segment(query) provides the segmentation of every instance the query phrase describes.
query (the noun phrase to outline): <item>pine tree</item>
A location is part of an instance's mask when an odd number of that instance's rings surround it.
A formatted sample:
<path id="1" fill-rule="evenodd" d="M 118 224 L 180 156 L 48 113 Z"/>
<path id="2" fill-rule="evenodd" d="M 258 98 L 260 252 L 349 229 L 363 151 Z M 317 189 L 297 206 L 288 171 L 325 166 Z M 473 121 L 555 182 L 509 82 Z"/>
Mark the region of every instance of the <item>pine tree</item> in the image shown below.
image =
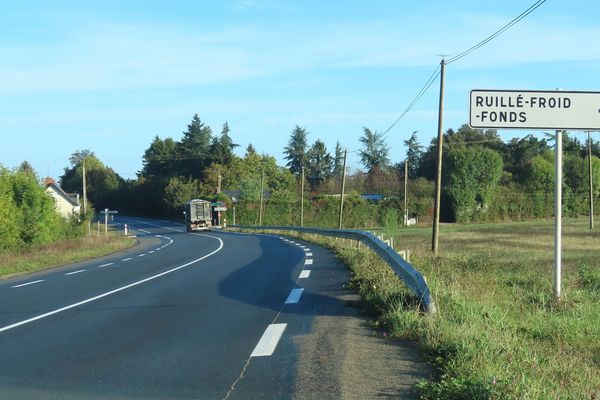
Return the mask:
<path id="1" fill-rule="evenodd" d="M 246 149 L 245 158 L 247 158 L 250 156 L 256 155 L 257 154 L 256 150 L 252 144 L 250 143 L 249 143 Z"/>
<path id="2" fill-rule="evenodd" d="M 340 177 L 342 173 L 343 165 L 344 153 L 341 145 L 339 141 L 337 141 L 336 144 L 334 156 L 333 165 L 332 176 L 336 179 Z"/>
<path id="3" fill-rule="evenodd" d="M 306 153 L 307 143 L 307 136 L 308 132 L 303 128 L 302 128 L 297 125 L 292 132 L 288 145 L 284 148 L 285 159 L 289 161 L 286 165 L 292 173 L 297 175 L 301 173 L 303 167 L 307 166 L 307 157 Z"/>
<path id="4" fill-rule="evenodd" d="M 420 144 L 417 137 L 417 131 L 414 131 L 409 139 L 404 141 L 404 144 L 407 148 L 406 153 L 406 158 L 408 161 L 408 173 L 409 177 L 413 179 L 417 177 L 422 156 L 423 152 L 423 148 Z"/>
<path id="5" fill-rule="evenodd" d="M 382 134 L 364 127 L 364 135 L 359 139 L 363 146 L 360 152 L 361 161 L 369 173 L 372 171 L 374 167 L 378 167 L 381 170 L 385 170 L 388 166 L 390 161 L 388 157 L 389 151 L 389 146 L 386 144 Z"/>
<path id="6" fill-rule="evenodd" d="M 212 129 L 204 124 L 196 113 L 192 119 L 191 123 L 187 125 L 187 130 L 183 132 L 183 137 L 178 144 L 178 152 L 181 159 L 179 170 L 180 175 L 189 177 L 198 178 L 202 177 L 204 168 L 207 167 L 210 161 L 210 154 L 209 154 L 212 135 Z"/>
<path id="7" fill-rule="evenodd" d="M 325 144 L 321 140 L 316 140 L 307 153 L 308 167 L 308 174 L 307 178 L 310 184 L 313 189 L 325 182 L 327 178 L 331 176 L 333 163 L 333 160 L 331 156 L 327 151 Z"/>
<path id="8" fill-rule="evenodd" d="M 233 157 L 233 152 L 234 148 L 240 146 L 234 142 L 229 135 L 230 130 L 229 125 L 225 121 L 220 137 L 213 138 L 211 146 L 211 155 L 212 161 L 218 163 L 222 165 L 226 165 L 230 163 Z"/>

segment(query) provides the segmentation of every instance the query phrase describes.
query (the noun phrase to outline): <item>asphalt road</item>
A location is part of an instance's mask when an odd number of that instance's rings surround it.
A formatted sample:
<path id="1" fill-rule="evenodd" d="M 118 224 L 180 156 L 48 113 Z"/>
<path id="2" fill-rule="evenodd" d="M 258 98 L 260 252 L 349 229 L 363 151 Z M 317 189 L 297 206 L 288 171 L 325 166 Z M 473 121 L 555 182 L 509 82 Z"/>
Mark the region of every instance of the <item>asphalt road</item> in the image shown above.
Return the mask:
<path id="1" fill-rule="evenodd" d="M 241 234 L 223 232 L 187 233 L 182 225 L 167 222 L 118 217 L 118 223 L 127 223 L 139 235 L 141 244 L 124 253 L 0 282 L 0 399 L 263 399 L 292 398 L 298 391 L 298 347 L 293 338 L 310 331 L 316 315 L 323 315 L 337 300 L 330 296 L 332 290 L 340 290 L 348 277 L 340 264 L 320 271 L 318 259 L 309 245 L 274 236 Z"/>

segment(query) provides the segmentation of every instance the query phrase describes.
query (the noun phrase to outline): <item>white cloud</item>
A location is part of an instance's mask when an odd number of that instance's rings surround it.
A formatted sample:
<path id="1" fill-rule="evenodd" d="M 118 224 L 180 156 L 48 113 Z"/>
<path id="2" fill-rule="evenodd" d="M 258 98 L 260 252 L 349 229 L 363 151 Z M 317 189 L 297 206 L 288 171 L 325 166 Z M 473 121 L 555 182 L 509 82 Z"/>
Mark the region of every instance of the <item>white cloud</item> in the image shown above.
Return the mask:
<path id="1" fill-rule="evenodd" d="M 369 21 L 361 23 L 325 23 L 308 30 L 303 27 L 291 28 L 284 24 L 271 27 L 226 27 L 218 31 L 204 32 L 172 27 L 97 25 L 80 32 L 73 32 L 63 40 L 38 45 L 17 43 L 0 47 L 0 57 L 5 61 L 0 68 L 0 92 L 6 94 L 37 92 L 115 90 L 189 86 L 241 81 L 284 74 L 293 79 L 295 72 L 325 69 L 341 69 L 383 67 L 432 66 L 438 61 L 436 54 L 445 51 L 458 53 L 501 25 L 500 17 L 464 16 L 453 26 L 440 28 L 424 17 L 395 21 Z M 597 60 L 600 53 L 600 28 L 568 25 L 550 25 L 540 21 L 529 22 L 525 20 L 495 40 L 455 64 L 461 68 L 480 68 L 492 66 L 544 62 L 557 62 Z M 239 6 L 258 7 L 262 2 L 246 0 L 238 2 Z"/>

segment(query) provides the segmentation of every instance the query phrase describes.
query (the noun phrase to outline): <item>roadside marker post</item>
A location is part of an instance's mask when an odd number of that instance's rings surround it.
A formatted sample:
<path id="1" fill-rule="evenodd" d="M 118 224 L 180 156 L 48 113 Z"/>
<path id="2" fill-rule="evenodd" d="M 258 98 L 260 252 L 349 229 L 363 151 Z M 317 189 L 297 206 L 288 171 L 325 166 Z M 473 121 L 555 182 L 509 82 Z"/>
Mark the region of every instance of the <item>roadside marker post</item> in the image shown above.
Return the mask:
<path id="1" fill-rule="evenodd" d="M 600 92 L 577 91 L 491 90 L 473 89 L 470 93 L 469 127 L 479 129 L 488 129 L 555 130 L 556 145 L 555 150 L 555 221 L 553 287 L 555 297 L 560 300 L 562 285 L 562 139 L 563 130 L 578 130 L 583 131 L 600 129 Z"/>

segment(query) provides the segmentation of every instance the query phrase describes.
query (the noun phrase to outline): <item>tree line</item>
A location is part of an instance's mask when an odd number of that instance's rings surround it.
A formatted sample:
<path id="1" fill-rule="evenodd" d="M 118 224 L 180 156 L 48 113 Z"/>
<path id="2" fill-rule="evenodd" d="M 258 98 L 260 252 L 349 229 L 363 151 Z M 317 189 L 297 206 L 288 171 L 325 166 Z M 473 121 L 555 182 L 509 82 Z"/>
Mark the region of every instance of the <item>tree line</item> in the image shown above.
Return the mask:
<path id="1" fill-rule="evenodd" d="M 143 166 L 136 179 L 124 180 L 88 150 L 74 153 L 61 179 L 64 190 L 81 192 L 81 173 L 83 160 L 87 160 L 89 199 L 96 205 L 135 214 L 159 216 L 179 216 L 185 202 L 195 197 L 224 201 L 231 208 L 237 206 L 237 223 L 257 223 L 261 183 L 265 197 L 264 223 L 283 224 L 299 224 L 300 180 L 304 175 L 306 192 L 306 216 L 308 223 L 317 226 L 335 225 L 337 195 L 340 189 L 344 151 L 339 140 L 331 153 L 320 138 L 309 144 L 307 128 L 295 126 L 284 149 L 286 166 L 278 166 L 274 157 L 258 153 L 252 144 L 248 144 L 242 157 L 233 152 L 239 145 L 232 139 L 230 126 L 226 121 L 218 135 L 195 114 L 179 139 L 154 137 L 143 155 Z M 516 220 L 549 217 L 553 212 L 553 138 L 529 135 L 504 142 L 495 130 L 479 130 L 463 125 L 458 130 L 449 129 L 444 133 L 441 220 L 464 222 L 492 220 Z M 428 146 L 422 146 L 415 131 L 404 143 L 406 150 L 406 162 L 391 163 L 389 156 L 389 146 L 383 134 L 365 127 L 360 138 L 361 147 L 357 152 L 363 168 L 347 175 L 347 187 L 350 198 L 347 226 L 394 226 L 401 222 L 404 214 L 404 169 L 406 164 L 408 211 L 410 216 L 426 220 L 431 216 L 438 141 L 433 139 Z M 587 213 L 588 186 L 587 147 L 577 136 L 564 132 L 564 212 L 568 217 Z M 595 140 L 592 144 L 592 159 L 595 181 L 600 182 L 600 144 Z M 383 196 L 383 200 L 373 204 L 359 195 L 373 192 Z M 235 190 L 236 204 L 222 190 Z M 593 196 L 598 197 L 600 191 L 596 188 Z"/>
<path id="2" fill-rule="evenodd" d="M 274 157 L 258 153 L 252 144 L 247 144 L 243 157 L 234 152 L 239 145 L 232 139 L 230 126 L 226 121 L 218 135 L 195 114 L 179 139 L 154 137 L 142 156 L 142 168 L 135 179 L 124 179 L 89 150 L 74 151 L 61 178 L 61 187 L 68 192 L 82 193 L 82 178 L 85 165 L 89 205 L 97 210 L 108 208 L 135 215 L 182 218 L 183 203 L 194 197 L 225 202 L 228 208 L 226 218 L 233 223 L 233 207 L 239 224 L 257 224 L 260 210 L 261 187 L 263 191 L 263 223 L 271 225 L 299 225 L 301 176 L 305 176 L 304 224 L 308 226 L 337 227 L 340 188 L 343 173 L 344 149 L 340 141 L 336 142 L 333 152 L 329 152 L 324 142 L 317 138 L 311 145 L 308 140 L 309 132 L 305 127 L 295 126 L 284 149 L 286 166 L 278 166 Z M 503 141 L 495 130 L 478 130 L 464 125 L 456 130 L 448 129 L 444 134 L 441 218 L 445 221 L 467 222 L 545 218 L 553 215 L 554 199 L 554 137 L 527 136 Z M 365 127 L 360 138 L 361 148 L 357 150 L 363 169 L 346 173 L 345 227 L 396 227 L 401 224 L 405 213 L 426 222 L 431 219 L 438 140 L 432 140 L 428 146 L 422 146 L 415 131 L 404 143 L 406 150 L 405 160 L 393 164 L 389 157 L 389 147 L 385 135 Z M 0 250 L 16 249 L 83 234 L 85 222 L 89 215 L 66 220 L 58 215 L 38 176 L 28 163 L 24 163 L 12 171 L 0 166 Z M 600 143 L 592 140 L 591 147 L 577 135 L 564 132 L 563 211 L 567 217 L 588 214 L 589 189 L 588 150 L 591 150 L 595 203 L 600 203 Z M 371 201 L 360 195 L 367 193 L 380 195 L 379 201 Z M 409 209 L 404 210 L 404 195 Z M 408 177 L 405 194 L 405 172 Z"/>

